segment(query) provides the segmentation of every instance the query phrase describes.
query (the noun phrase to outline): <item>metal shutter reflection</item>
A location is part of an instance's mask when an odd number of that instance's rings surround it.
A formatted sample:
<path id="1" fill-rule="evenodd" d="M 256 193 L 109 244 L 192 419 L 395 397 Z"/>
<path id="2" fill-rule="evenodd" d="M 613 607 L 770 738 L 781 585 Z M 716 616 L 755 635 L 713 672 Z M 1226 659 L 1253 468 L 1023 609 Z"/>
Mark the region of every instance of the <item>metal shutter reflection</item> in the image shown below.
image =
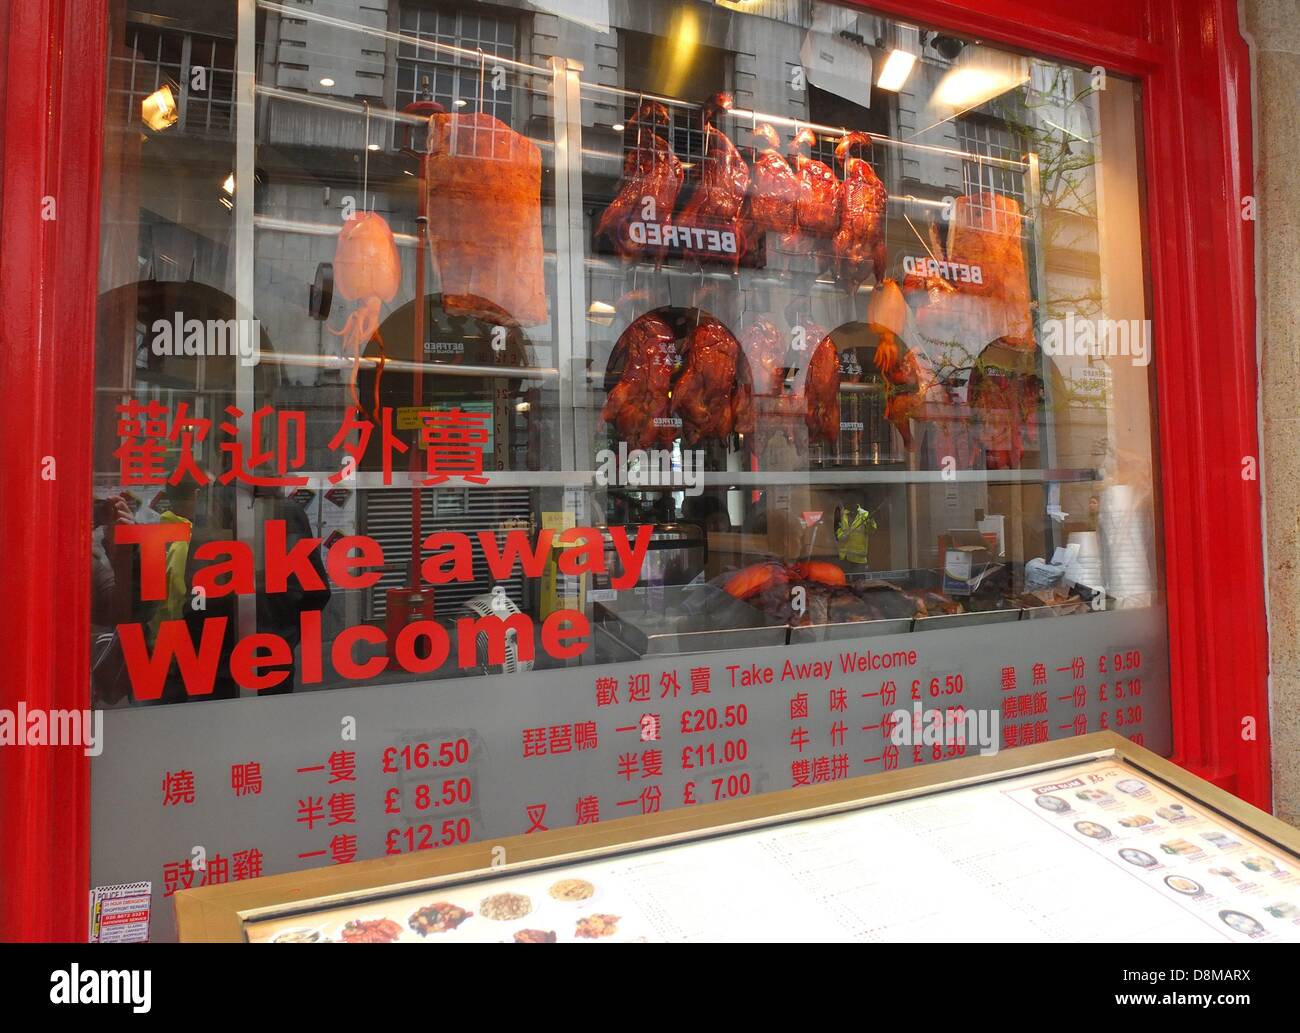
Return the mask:
<path id="1" fill-rule="evenodd" d="M 529 488 L 434 488 L 421 490 L 422 535 L 426 537 L 437 530 L 466 533 L 473 545 L 474 582 L 458 582 L 435 587 L 435 612 L 440 616 L 455 616 L 465 599 L 490 591 L 492 584 L 477 534 L 480 530 L 495 530 L 497 541 L 501 542 L 506 531 L 497 529 L 507 522 L 520 529 L 529 527 Z M 369 593 L 368 620 L 382 621 L 386 614 L 386 590 L 405 584 L 410 557 L 411 492 L 404 489 L 379 489 L 362 492 L 361 531 L 381 543 L 385 559 L 384 575 Z M 523 581 L 517 576 L 499 583 L 514 602 L 524 610 Z"/>

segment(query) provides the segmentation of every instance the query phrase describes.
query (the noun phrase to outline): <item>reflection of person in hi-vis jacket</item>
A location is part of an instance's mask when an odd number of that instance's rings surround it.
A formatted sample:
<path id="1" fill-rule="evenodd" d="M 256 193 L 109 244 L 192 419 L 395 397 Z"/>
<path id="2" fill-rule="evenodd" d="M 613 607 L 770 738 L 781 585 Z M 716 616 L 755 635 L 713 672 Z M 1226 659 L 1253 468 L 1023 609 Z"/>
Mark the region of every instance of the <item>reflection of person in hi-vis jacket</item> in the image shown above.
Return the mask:
<path id="1" fill-rule="evenodd" d="M 868 562 L 869 534 L 877 529 L 877 523 L 867 510 L 858 505 L 851 508 L 838 506 L 835 523 L 835 535 L 839 546 L 838 555 L 841 560 L 848 563 L 859 564 L 865 568 Z"/>

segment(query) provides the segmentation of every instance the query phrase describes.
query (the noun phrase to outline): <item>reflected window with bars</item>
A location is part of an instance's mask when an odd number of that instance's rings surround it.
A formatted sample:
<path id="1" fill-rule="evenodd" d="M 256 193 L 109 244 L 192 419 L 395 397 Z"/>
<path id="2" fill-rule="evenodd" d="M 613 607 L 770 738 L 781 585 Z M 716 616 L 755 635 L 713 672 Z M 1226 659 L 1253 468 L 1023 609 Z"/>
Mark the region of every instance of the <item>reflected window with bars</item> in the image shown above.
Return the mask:
<path id="1" fill-rule="evenodd" d="M 418 100 L 435 100 L 449 112 L 476 111 L 492 115 L 507 125 L 512 125 L 514 96 L 510 88 L 494 88 L 493 58 L 517 58 L 520 26 L 513 20 L 404 3 L 400 13 L 400 32 L 403 38 L 399 44 L 396 69 L 396 105 L 399 110 Z"/>
<path id="2" fill-rule="evenodd" d="M 706 146 L 700 106 L 691 104 L 663 102 L 669 114 L 670 126 L 647 124 L 639 135 L 635 117 L 644 100 L 640 95 L 624 98 L 623 121 L 627 128 L 623 136 L 623 154 L 641 148 L 647 151 L 652 150 L 651 130 L 668 141 L 674 153 L 682 163 L 685 174 L 684 183 L 691 184 L 699 178 L 705 159 Z M 731 126 L 725 121 L 721 128 L 731 136 Z"/>
<path id="3" fill-rule="evenodd" d="M 968 117 L 956 120 L 959 146 L 962 150 L 985 157 L 1019 162 L 1023 160 L 1027 149 L 1025 138 L 1004 126 Z M 967 160 L 963 162 L 963 188 L 965 194 L 970 195 L 987 191 L 1014 198 L 1023 210 L 1025 206 L 1025 175 L 1023 169 L 1009 167 L 994 163 Z"/>
<path id="4" fill-rule="evenodd" d="M 167 103 L 174 106 L 175 120 L 166 125 L 182 133 L 229 137 L 233 129 L 235 53 L 233 40 L 134 24 L 127 27 L 124 46 L 112 54 L 109 84 L 109 110 L 125 124 L 140 121 L 143 102 L 164 89 L 170 94 Z"/>

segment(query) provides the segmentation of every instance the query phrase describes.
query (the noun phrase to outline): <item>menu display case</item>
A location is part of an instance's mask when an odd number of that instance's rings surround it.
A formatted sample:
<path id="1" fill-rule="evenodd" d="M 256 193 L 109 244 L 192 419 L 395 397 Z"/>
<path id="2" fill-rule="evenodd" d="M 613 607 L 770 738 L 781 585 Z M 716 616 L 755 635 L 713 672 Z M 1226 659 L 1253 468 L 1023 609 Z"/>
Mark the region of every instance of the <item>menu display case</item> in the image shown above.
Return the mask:
<path id="1" fill-rule="evenodd" d="M 921 941 L 1300 942 L 1300 833 L 1112 733 L 1097 733 L 1069 742 L 1041 744 L 994 758 L 969 758 L 944 767 L 712 805 L 700 809 L 455 847 L 448 851 L 182 892 L 176 899 L 180 938 L 260 943 L 459 942 Z"/>

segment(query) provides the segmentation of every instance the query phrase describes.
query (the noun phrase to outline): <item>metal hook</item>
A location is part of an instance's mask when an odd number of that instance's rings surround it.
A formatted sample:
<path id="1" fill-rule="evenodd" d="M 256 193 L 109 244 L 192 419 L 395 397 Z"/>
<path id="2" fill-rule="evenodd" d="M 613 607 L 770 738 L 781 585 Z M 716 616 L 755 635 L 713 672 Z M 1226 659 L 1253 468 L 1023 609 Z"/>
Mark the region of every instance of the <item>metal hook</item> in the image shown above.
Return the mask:
<path id="1" fill-rule="evenodd" d="M 643 123 L 642 114 L 645 104 L 644 93 L 638 94 L 638 105 L 633 115 L 637 125 L 636 143 L 637 161 L 639 164 L 641 157 L 641 153 L 643 145 Z"/>
<path id="2" fill-rule="evenodd" d="M 478 112 L 483 113 L 483 96 L 485 73 L 486 54 L 481 47 L 476 48 L 480 59 L 480 72 L 478 88 Z"/>
<path id="3" fill-rule="evenodd" d="M 362 208 L 363 213 L 367 208 L 368 180 L 368 158 L 370 151 L 369 129 L 370 123 L 370 104 L 368 100 L 363 99 L 364 123 L 363 175 Z"/>

